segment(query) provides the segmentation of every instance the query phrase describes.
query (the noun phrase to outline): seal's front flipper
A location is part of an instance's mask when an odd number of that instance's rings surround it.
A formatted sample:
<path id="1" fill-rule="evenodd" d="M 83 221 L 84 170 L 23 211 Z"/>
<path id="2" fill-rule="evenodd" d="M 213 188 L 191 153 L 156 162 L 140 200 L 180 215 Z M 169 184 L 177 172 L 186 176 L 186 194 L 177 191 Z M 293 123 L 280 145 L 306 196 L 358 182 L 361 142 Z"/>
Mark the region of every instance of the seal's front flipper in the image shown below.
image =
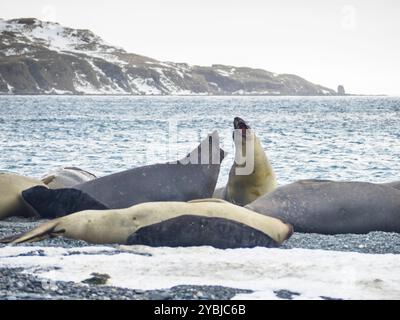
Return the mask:
<path id="1" fill-rule="evenodd" d="M 38 186 L 23 191 L 22 196 L 25 202 L 35 209 L 38 214 L 43 218 L 50 219 L 61 217 L 75 212 L 92 209 L 95 210 L 104 210 L 109 208 L 84 192 L 73 188 L 55 189 L 49 189 L 42 186 Z"/>

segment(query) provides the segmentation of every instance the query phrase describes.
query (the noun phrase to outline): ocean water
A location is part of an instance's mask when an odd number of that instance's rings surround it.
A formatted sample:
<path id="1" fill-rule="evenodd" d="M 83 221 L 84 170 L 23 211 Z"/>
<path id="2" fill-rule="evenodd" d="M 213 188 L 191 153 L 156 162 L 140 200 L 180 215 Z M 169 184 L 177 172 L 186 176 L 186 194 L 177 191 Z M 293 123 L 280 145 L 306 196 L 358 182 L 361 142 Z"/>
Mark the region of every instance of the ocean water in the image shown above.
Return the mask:
<path id="1" fill-rule="evenodd" d="M 77 166 L 100 176 L 134 167 L 181 158 L 192 149 L 211 131 L 219 130 L 222 147 L 229 153 L 223 164 L 218 185 L 223 185 L 227 180 L 228 173 L 233 160 L 234 151 L 232 139 L 233 119 L 237 115 L 248 121 L 260 139 L 276 172 L 280 185 L 304 178 L 374 181 L 381 182 L 400 179 L 400 98 L 394 97 L 149 97 L 113 96 L 0 96 L 0 171 L 11 171 L 35 177 L 40 177 L 58 166 Z"/>

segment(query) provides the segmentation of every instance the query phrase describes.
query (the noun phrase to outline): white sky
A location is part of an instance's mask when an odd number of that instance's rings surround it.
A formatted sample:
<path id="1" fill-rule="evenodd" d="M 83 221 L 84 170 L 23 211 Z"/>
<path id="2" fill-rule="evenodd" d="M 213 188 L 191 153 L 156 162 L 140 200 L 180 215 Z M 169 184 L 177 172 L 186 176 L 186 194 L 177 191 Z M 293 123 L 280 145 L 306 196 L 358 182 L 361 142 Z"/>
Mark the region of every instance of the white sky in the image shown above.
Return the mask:
<path id="1" fill-rule="evenodd" d="M 0 17 L 7 19 L 21 17 L 35 17 L 50 21 L 56 21 L 66 26 L 91 30 L 110 43 L 122 47 L 128 51 L 162 60 L 204 65 L 221 64 L 256 67 L 279 73 L 293 73 L 319 84 L 336 89 L 338 84 L 343 84 L 349 93 L 400 95 L 400 0 L 392 0 L 251 0 L 116 0 L 112 1 L 90 0 L 0 0 Z"/>

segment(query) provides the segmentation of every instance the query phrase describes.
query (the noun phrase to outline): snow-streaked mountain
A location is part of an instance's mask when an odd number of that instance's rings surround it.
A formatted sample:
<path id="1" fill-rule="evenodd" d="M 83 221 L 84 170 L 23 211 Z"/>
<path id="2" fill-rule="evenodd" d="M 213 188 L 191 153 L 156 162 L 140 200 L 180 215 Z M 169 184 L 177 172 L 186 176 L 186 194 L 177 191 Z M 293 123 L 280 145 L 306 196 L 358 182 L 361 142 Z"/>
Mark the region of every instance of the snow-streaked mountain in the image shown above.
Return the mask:
<path id="1" fill-rule="evenodd" d="M 127 52 L 121 48 L 109 45 L 89 30 L 72 29 L 52 22 L 45 22 L 31 18 L 7 20 L 0 19 L 0 94 L 114 94 L 155 95 L 336 95 L 335 91 L 309 82 L 295 75 L 277 74 L 259 69 L 221 65 L 214 65 L 210 67 L 190 65 L 183 63 L 163 62 L 150 58 Z"/>

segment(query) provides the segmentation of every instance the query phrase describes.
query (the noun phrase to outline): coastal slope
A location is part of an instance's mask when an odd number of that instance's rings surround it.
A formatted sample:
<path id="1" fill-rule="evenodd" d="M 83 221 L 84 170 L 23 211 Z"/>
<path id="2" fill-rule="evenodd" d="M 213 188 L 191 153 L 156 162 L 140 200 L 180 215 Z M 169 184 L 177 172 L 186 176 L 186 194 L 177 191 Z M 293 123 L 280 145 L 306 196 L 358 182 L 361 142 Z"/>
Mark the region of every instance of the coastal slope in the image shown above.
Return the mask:
<path id="1" fill-rule="evenodd" d="M 108 44 L 92 32 L 88 30 L 74 29 L 62 26 L 58 23 L 41 21 L 32 17 L 8 20 L 0 19 L 0 94 L 119 94 L 142 95 L 336 95 L 336 91 L 312 83 L 298 76 L 289 74 L 278 74 L 260 69 L 222 65 L 202 66 L 190 65 L 185 63 L 163 62 L 143 56 L 127 52 L 123 49 Z"/>

